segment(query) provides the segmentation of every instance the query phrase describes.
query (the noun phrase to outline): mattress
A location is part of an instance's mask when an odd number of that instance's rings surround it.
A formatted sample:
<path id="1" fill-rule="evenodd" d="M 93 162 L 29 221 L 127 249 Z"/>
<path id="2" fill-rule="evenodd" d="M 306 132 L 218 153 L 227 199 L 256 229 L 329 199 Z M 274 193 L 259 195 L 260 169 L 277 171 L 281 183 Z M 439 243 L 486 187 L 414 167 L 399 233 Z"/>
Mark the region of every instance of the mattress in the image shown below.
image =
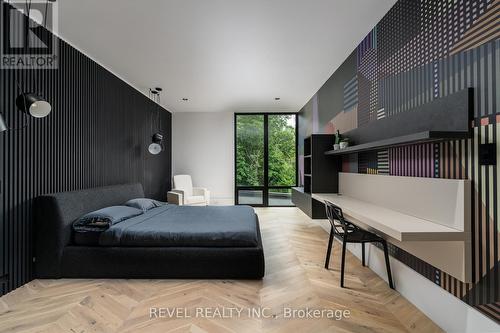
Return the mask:
<path id="1" fill-rule="evenodd" d="M 257 230 L 258 226 L 257 217 L 252 208 L 247 206 L 189 206 L 167 205 L 149 210 L 143 214 L 126 220 L 112 226 L 98 236 L 98 245 L 112 247 L 122 246 L 127 247 L 254 247 L 258 245 L 258 235 Z M 75 242 L 79 245 L 87 245 L 84 237 L 75 237 Z"/>

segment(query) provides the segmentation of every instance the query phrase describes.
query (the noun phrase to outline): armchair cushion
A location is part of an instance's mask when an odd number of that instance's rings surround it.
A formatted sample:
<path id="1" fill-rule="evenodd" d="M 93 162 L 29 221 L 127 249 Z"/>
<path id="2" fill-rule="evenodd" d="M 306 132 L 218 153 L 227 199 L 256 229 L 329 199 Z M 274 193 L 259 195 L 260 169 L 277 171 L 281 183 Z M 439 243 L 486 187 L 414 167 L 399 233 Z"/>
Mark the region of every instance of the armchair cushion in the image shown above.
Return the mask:
<path id="1" fill-rule="evenodd" d="M 187 205 L 198 204 L 205 204 L 205 197 L 203 196 L 189 196 L 191 197 L 187 197 L 184 199 L 184 203 Z"/>
<path id="2" fill-rule="evenodd" d="M 184 191 L 184 193 L 185 197 L 189 197 L 193 195 L 193 188 L 191 176 L 187 175 L 177 175 L 173 177 L 174 179 L 174 189 Z"/>
<path id="3" fill-rule="evenodd" d="M 204 203 L 207 205 L 211 204 L 210 203 L 210 192 L 208 189 L 199 187 L 194 187 L 193 190 L 193 195 L 196 196 L 203 196 L 204 198 Z"/>
<path id="4" fill-rule="evenodd" d="M 193 191 L 192 195 L 195 196 L 205 196 L 208 190 L 205 188 L 197 187 L 193 187 Z"/>

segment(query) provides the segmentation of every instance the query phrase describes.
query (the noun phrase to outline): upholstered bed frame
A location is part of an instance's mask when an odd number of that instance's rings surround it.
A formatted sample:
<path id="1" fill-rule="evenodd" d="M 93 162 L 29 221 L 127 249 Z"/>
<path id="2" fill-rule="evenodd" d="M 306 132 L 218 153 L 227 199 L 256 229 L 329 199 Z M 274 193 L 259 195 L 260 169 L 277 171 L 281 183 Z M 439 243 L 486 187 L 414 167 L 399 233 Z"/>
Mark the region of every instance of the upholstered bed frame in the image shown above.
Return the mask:
<path id="1" fill-rule="evenodd" d="M 81 216 L 89 212 L 105 207 L 122 204 L 130 199 L 144 197 L 142 184 L 127 184 L 70 192 L 65 192 L 41 196 L 35 199 L 34 207 L 35 219 L 35 275 L 39 278 L 204 278 L 239 279 L 261 279 L 264 274 L 264 258 L 260 231 L 257 224 L 258 242 L 257 247 L 110 247 L 74 245 L 72 241 L 72 223 Z"/>

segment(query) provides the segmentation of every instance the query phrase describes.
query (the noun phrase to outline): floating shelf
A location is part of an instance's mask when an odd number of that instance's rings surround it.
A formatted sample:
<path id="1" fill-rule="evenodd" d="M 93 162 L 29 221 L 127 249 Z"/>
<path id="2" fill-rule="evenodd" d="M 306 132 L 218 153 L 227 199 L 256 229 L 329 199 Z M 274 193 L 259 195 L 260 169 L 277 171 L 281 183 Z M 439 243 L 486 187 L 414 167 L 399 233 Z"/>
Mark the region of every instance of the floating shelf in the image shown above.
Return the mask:
<path id="1" fill-rule="evenodd" d="M 458 139 L 465 139 L 470 137 L 469 132 L 455 131 L 450 132 L 448 131 L 426 131 L 417 133 L 371 142 L 357 145 L 337 150 L 329 150 L 324 153 L 326 155 L 341 155 L 361 152 L 371 150 L 414 144 L 421 143 L 425 143 L 449 140 Z"/>

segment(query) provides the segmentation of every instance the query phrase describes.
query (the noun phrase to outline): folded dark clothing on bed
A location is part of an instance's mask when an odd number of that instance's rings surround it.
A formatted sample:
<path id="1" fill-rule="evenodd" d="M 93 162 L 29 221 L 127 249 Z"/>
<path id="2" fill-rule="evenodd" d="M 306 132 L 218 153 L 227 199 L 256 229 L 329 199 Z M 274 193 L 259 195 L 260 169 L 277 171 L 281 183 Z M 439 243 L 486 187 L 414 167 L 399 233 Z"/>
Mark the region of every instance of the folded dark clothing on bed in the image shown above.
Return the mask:
<path id="1" fill-rule="evenodd" d="M 111 206 L 86 214 L 73 223 L 74 237 L 74 242 L 77 244 L 94 245 L 99 245 L 100 234 L 107 230 L 113 225 L 134 217 L 143 214 L 142 210 L 136 208 L 125 206 Z"/>
<path id="2" fill-rule="evenodd" d="M 73 225 L 73 229 L 79 232 L 83 232 L 87 231 L 92 232 L 101 232 L 107 230 L 113 225 L 121 222 L 127 219 L 143 214 L 143 211 L 132 207 L 124 206 L 111 206 L 87 214 L 77 220 Z"/>

